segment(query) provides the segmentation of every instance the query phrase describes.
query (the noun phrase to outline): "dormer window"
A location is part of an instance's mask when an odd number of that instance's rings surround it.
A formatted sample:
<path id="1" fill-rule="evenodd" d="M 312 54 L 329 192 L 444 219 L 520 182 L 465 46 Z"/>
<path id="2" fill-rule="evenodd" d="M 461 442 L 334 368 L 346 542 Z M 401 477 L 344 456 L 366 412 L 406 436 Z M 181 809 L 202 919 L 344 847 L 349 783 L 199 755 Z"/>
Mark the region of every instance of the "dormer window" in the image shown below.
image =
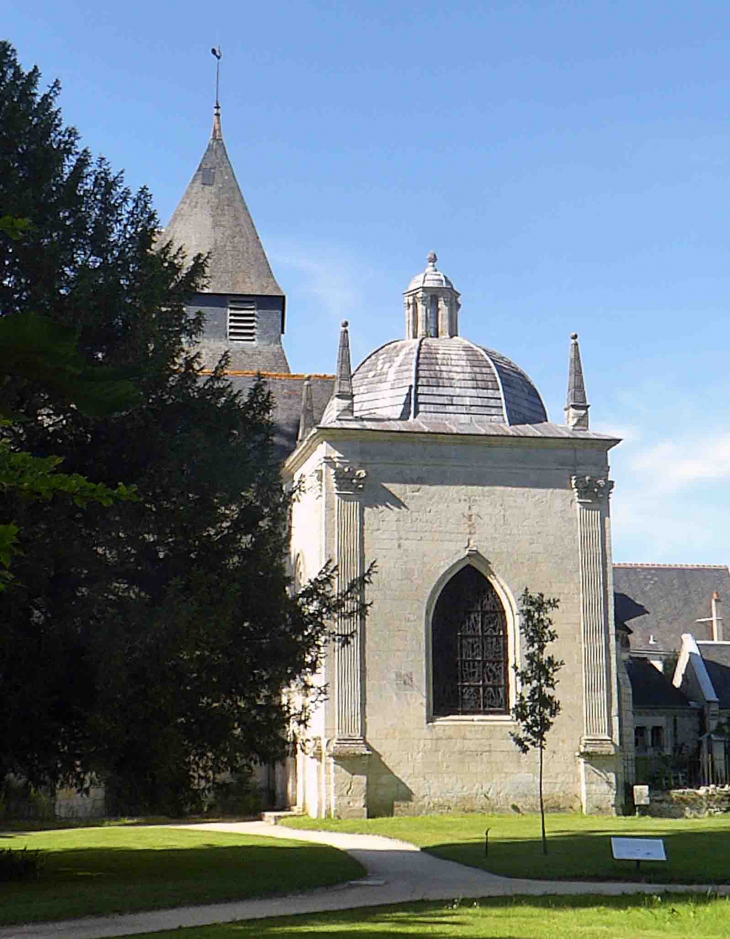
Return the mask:
<path id="1" fill-rule="evenodd" d="M 246 342 L 251 343 L 256 341 L 256 305 L 254 300 L 229 300 L 228 309 L 227 334 L 229 341 L 236 342 Z"/>

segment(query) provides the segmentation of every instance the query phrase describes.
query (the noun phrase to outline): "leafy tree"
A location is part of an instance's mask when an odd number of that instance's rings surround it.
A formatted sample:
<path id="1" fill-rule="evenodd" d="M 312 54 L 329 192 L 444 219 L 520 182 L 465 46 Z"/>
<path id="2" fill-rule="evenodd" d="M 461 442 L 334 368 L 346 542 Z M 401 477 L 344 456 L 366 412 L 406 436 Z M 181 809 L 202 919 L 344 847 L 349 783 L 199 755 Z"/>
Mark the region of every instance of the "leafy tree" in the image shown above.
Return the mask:
<path id="1" fill-rule="evenodd" d="M 131 384 L 114 376 L 103 366 L 89 367 L 78 353 L 72 332 L 49 319 L 30 313 L 17 313 L 0 319 L 0 378 L 21 377 L 46 384 L 67 397 L 88 415 L 108 414 L 136 403 L 137 393 Z M 50 499 L 59 494 L 74 500 L 75 504 L 82 507 L 93 501 L 109 506 L 117 499 L 133 498 L 134 490 L 119 484 L 115 490 L 101 484 L 92 483 L 79 474 L 63 474 L 57 469 L 64 459 L 56 456 L 38 457 L 23 451 L 13 452 L 7 439 L 0 439 L 0 493 L 18 492 L 27 500 Z M 20 549 L 18 526 L 11 521 L 0 523 L 0 592 L 13 580 L 10 568 L 12 558 Z M 29 228 L 26 220 L 5 216 L 0 219 L 0 234 L 18 241 Z M 2 418 L 3 410 L 0 400 L 0 428 L 10 426 L 10 421 Z"/>
<path id="2" fill-rule="evenodd" d="M 11 519 L 22 533 L 23 553 L 13 559 L 16 586 L 0 594 L 0 774 L 13 770 L 36 784 L 83 777 L 91 770 L 112 781 L 119 809 L 179 812 L 194 805 L 199 787 L 218 773 L 281 757 L 290 721 L 306 721 L 312 682 L 332 615 L 341 609 L 361 614 L 360 583 L 345 597 L 333 593 L 333 570 L 327 569 L 296 596 L 291 596 L 285 561 L 289 502 L 281 487 L 273 439 L 270 394 L 260 380 L 244 400 L 232 389 L 221 366 L 204 376 L 193 349 L 203 321 L 186 313 L 185 300 L 205 283 L 205 260 L 197 257 L 188 269 L 172 247 L 153 250 L 159 223 L 145 189 L 133 195 L 106 162 L 79 148 L 76 131 L 63 125 L 57 106 L 58 84 L 40 94 L 38 69 L 23 71 L 11 46 L 0 43 L 0 206 L 5 217 L 28 220 L 19 239 L 0 239 L 0 313 L 9 318 L 33 312 L 74 333 L 74 350 L 85 367 L 100 366 L 131 379 L 139 393 L 138 406 L 92 417 L 77 406 L 65 387 L 18 372 L 2 380 L 2 406 L 15 420 L 0 430 L 8 452 L 63 458 L 63 469 L 114 490 L 120 479 L 137 487 L 137 500 L 81 507 L 72 499 L 28 500 L 14 488 L 0 493 L 0 519 Z M 282 691 L 298 681 L 301 694 L 284 696 Z"/>
<path id="3" fill-rule="evenodd" d="M 519 732 L 511 732 L 510 737 L 523 754 L 534 748 L 539 752 L 539 777 L 538 786 L 541 817 L 542 845 L 543 853 L 548 854 L 547 847 L 543 790 L 544 753 L 547 743 L 547 735 L 561 709 L 560 704 L 554 692 L 557 685 L 557 675 L 564 662 L 547 653 L 547 646 L 557 638 L 549 613 L 559 607 L 559 600 L 545 597 L 543 593 L 531 594 L 526 587 L 520 598 L 520 631 L 524 639 L 525 651 L 523 667 L 514 666 L 519 689 L 511 715 L 520 727 Z"/>

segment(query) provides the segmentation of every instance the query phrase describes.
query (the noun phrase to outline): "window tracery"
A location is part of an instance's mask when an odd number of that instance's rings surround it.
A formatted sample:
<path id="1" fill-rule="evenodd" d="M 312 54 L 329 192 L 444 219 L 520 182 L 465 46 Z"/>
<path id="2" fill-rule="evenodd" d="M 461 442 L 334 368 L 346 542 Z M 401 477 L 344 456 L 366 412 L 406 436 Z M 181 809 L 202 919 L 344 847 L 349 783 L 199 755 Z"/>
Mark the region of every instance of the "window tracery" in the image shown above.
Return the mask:
<path id="1" fill-rule="evenodd" d="M 475 568 L 468 565 L 455 574 L 442 591 L 435 606 L 432 624 L 433 717 L 509 713 L 509 701 L 507 622 L 504 607 L 492 584 Z"/>

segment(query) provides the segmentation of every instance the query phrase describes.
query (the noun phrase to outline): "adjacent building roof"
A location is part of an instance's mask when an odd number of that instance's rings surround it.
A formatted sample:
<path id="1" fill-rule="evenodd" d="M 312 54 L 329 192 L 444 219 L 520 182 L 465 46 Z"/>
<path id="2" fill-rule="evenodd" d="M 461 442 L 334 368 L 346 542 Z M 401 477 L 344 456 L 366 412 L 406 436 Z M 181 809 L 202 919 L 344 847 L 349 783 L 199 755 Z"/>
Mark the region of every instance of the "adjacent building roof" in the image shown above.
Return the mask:
<path id="1" fill-rule="evenodd" d="M 198 168 L 160 240 L 164 243 L 170 241 L 185 248 L 188 259 L 198 254 L 209 255 L 207 292 L 222 294 L 283 296 L 283 292 L 275 279 L 249 211 L 238 184 L 223 140 L 219 116 L 217 113 L 211 139 Z"/>
<path id="2" fill-rule="evenodd" d="M 686 695 L 672 684 L 672 681 L 656 668 L 648 659 L 631 656 L 626 663 L 626 668 L 631 684 L 634 709 L 647 708 L 666 708 L 689 707 L 690 703 Z"/>
<path id="3" fill-rule="evenodd" d="M 711 642 L 699 641 L 697 645 L 709 677 L 718 699 L 718 704 L 721 709 L 730 709 L 730 642 Z"/>
<path id="4" fill-rule="evenodd" d="M 426 425 L 433 421 L 442 423 L 475 420 L 482 424 L 491 423 L 510 425 L 547 423 L 547 414 L 538 390 L 527 375 L 514 363 L 499 353 L 482 348 L 461 337 L 398 340 L 382 346 L 363 361 L 352 376 L 354 418 L 359 420 L 378 419 L 401 421 L 416 420 Z"/>
<path id="5" fill-rule="evenodd" d="M 730 572 L 726 566 L 708 565 L 616 564 L 614 568 L 614 586 L 616 593 L 616 620 L 623 622 L 630 618 L 632 632 L 631 649 L 658 652 L 674 652 L 680 650 L 682 633 L 691 633 L 699 640 L 712 640 L 712 627 L 710 622 L 698 622 L 711 616 L 711 597 L 716 590 L 722 598 L 730 599 Z M 643 615 L 637 607 L 646 611 Z"/>
<path id="6" fill-rule="evenodd" d="M 303 386 L 306 379 L 309 378 L 312 395 L 314 422 L 318 423 L 333 392 L 335 377 L 331 375 L 319 375 L 307 376 L 299 374 L 262 374 L 272 392 L 274 401 L 273 418 L 275 425 L 275 444 L 281 460 L 287 457 L 295 448 L 298 434 L 301 411 Z M 235 389 L 245 394 L 249 391 L 256 379 L 256 372 L 234 372 L 227 375 Z"/>

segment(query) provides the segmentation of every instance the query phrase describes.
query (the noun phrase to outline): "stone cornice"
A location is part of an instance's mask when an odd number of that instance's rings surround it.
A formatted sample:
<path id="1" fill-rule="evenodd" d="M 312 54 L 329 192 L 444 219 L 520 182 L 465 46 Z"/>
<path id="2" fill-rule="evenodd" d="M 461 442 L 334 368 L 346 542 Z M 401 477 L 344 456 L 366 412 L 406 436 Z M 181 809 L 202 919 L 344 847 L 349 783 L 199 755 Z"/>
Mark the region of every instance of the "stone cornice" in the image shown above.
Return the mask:
<path id="1" fill-rule="evenodd" d="M 448 443 L 452 445 L 545 449 L 582 450 L 606 452 L 621 442 L 618 438 L 593 435 L 588 432 L 573 432 L 561 426 L 564 433 L 559 436 L 523 435 L 511 432 L 494 434 L 457 432 L 451 433 L 411 429 L 407 425 L 399 429 L 392 426 L 397 422 L 390 422 L 387 428 L 373 427 L 374 422 L 364 423 L 354 419 L 340 425 L 319 425 L 300 443 L 283 464 L 284 475 L 293 475 L 310 456 L 320 444 L 329 440 L 364 440 L 387 441 L 391 443 Z"/>

